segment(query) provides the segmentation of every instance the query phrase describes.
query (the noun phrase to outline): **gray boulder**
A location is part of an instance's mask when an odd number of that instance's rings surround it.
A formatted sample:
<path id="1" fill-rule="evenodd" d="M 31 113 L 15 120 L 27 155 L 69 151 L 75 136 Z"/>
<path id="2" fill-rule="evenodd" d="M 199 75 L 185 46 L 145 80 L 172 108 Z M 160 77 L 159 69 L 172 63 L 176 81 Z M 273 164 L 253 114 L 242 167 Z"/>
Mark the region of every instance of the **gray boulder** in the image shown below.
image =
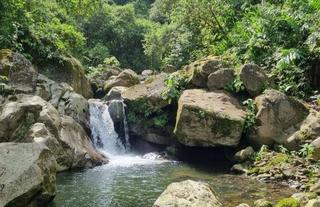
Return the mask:
<path id="1" fill-rule="evenodd" d="M 235 77 L 233 69 L 221 69 L 213 73 L 211 73 L 208 77 L 207 86 L 209 89 L 210 90 L 224 89 L 227 85 L 232 83 Z"/>
<path id="2" fill-rule="evenodd" d="M 268 78 L 265 72 L 258 66 L 254 64 L 247 64 L 243 66 L 240 73 L 240 78 L 249 94 L 253 96 L 256 96 L 260 94 L 267 85 L 268 81 Z"/>
<path id="3" fill-rule="evenodd" d="M 205 183 L 190 180 L 184 181 L 170 184 L 167 188 L 154 203 L 153 207 L 201 207 L 221 207 L 223 206 L 215 195 L 215 193 L 209 185 Z"/>
<path id="4" fill-rule="evenodd" d="M 33 206 L 38 207 L 46 206 L 46 204 L 54 198 L 56 189 L 56 160 L 48 148 L 36 143 L 0 143 L 0 206 L 17 207 Z"/>

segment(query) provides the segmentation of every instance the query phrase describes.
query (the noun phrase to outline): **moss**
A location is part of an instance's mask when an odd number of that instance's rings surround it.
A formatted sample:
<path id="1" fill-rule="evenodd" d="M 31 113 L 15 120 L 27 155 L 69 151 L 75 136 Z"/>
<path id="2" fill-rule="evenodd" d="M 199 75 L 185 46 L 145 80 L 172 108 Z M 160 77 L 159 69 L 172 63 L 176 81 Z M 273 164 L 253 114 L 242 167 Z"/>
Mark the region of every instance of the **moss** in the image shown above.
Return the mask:
<path id="1" fill-rule="evenodd" d="M 292 198 L 287 198 L 280 200 L 276 205 L 276 207 L 297 207 L 299 206 L 299 202 L 296 199 Z"/>

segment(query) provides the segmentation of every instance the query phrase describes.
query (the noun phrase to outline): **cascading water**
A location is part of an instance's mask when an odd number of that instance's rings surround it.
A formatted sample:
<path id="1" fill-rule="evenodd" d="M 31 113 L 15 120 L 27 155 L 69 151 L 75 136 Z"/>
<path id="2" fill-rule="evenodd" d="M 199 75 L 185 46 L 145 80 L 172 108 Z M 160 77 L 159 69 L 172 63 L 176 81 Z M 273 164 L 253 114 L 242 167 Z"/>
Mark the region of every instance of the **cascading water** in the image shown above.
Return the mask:
<path id="1" fill-rule="evenodd" d="M 125 114 L 125 106 L 123 102 L 119 100 L 113 100 L 108 103 L 99 100 L 91 99 L 89 102 L 90 120 L 90 124 L 91 134 L 94 146 L 103 153 L 110 159 L 110 164 L 115 165 L 127 166 L 134 164 L 142 164 L 157 163 L 165 161 L 163 160 L 156 160 L 157 156 L 143 156 L 143 157 L 136 155 L 130 153 L 129 133 L 128 126 Z M 122 137 L 116 132 L 115 125 L 113 118 L 118 120 L 122 123 L 117 127 L 121 126 L 120 132 L 124 132 Z M 157 154 L 155 153 L 149 153 L 152 154 Z"/>

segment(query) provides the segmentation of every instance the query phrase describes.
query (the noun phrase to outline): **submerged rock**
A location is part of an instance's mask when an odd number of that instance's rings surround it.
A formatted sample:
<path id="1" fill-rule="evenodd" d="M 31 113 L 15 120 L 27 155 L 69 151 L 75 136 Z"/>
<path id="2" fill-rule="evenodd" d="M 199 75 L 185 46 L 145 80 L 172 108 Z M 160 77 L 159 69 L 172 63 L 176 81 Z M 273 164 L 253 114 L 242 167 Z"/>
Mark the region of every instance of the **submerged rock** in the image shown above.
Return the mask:
<path id="1" fill-rule="evenodd" d="M 24 207 L 27 206 L 39 207 L 46 206 L 46 204 L 54 198 L 56 189 L 56 160 L 48 148 L 36 143 L 0 143 L 0 206 Z"/>
<path id="2" fill-rule="evenodd" d="M 250 142 L 255 145 L 272 145 L 273 143 L 282 144 L 286 144 L 289 137 L 298 130 L 301 123 L 306 117 L 309 112 L 307 108 L 300 102 L 294 98 L 290 98 L 284 94 L 278 91 L 274 90 L 266 90 L 265 93 L 257 97 L 256 97 L 255 101 L 258 111 L 256 115 L 256 125 L 250 132 L 248 137 Z"/>
<path id="3" fill-rule="evenodd" d="M 190 180 L 184 181 L 170 184 L 164 192 L 160 196 L 156 201 L 153 206 L 154 207 L 193 207 L 221 207 L 223 206 L 215 195 L 215 193 L 208 184 L 194 181 Z"/>
<path id="4" fill-rule="evenodd" d="M 236 99 L 227 93 L 222 91 L 208 92 L 204 90 L 196 89 L 184 91 L 179 100 L 179 103 L 176 121 L 175 133 L 179 142 L 185 145 L 190 146 L 237 146 L 240 140 L 243 130 L 245 113 Z"/>

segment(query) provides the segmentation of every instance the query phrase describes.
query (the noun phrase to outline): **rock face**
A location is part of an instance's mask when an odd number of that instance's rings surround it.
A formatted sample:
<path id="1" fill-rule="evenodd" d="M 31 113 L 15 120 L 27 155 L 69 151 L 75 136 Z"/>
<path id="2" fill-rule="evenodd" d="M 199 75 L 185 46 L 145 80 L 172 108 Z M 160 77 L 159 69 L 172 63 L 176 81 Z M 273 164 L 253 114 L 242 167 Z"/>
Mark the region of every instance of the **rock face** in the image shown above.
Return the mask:
<path id="1" fill-rule="evenodd" d="M 249 94 L 253 96 L 259 95 L 266 86 L 268 81 L 268 78 L 264 71 L 258 66 L 254 64 L 247 64 L 243 66 L 240 73 L 240 78 Z"/>
<path id="2" fill-rule="evenodd" d="M 24 207 L 29 206 L 40 207 L 45 205 L 54 198 L 56 188 L 55 184 L 56 178 L 56 163 L 55 159 L 48 148 L 42 146 L 36 143 L 0 143 L 0 190 L 0 206 Z"/>
<path id="3" fill-rule="evenodd" d="M 130 135 L 134 137 L 138 137 L 152 143 L 163 145 L 168 145 L 173 142 L 172 135 L 173 127 L 172 129 L 173 124 L 168 123 L 163 126 L 157 126 L 156 121 L 161 120 L 169 121 L 172 115 L 165 108 L 170 105 L 167 101 L 162 98 L 162 92 L 165 88 L 165 84 L 164 81 L 166 77 L 166 74 L 162 73 L 157 75 L 151 76 L 145 81 L 138 85 L 132 86 L 122 93 L 123 98 L 128 107 L 128 116 Z"/>
<path id="4" fill-rule="evenodd" d="M 187 180 L 182 182 L 170 184 L 164 192 L 160 196 L 156 201 L 153 206 L 154 207 L 212 207 L 222 207 L 223 205 L 221 204 L 208 184 L 191 180 Z"/>
<path id="5" fill-rule="evenodd" d="M 208 76 L 207 86 L 212 92 L 212 90 L 223 89 L 229 84 L 232 83 L 235 77 L 233 69 L 222 69 L 212 73 Z"/>
<path id="6" fill-rule="evenodd" d="M 86 98 L 90 98 L 94 95 L 93 94 L 89 80 L 86 78 L 83 67 L 79 61 L 73 57 L 69 56 L 71 57 L 62 57 L 57 61 L 55 62 L 60 62 L 51 65 L 41 66 L 39 68 L 40 71 L 49 78 L 59 83 L 60 83 L 64 82 L 69 84 L 74 90 L 76 92 L 80 94 Z"/>
<path id="7" fill-rule="evenodd" d="M 58 111 L 62 114 L 72 117 L 73 119 L 86 129 L 89 129 L 89 125 L 88 121 L 89 117 L 89 105 L 87 100 L 81 95 L 77 93 L 69 91 L 67 91 L 62 97 L 60 100 L 58 107 Z"/>
<path id="8" fill-rule="evenodd" d="M 83 128 L 70 117 L 65 116 L 61 117 L 58 111 L 50 104 L 37 96 L 25 95 L 16 95 L 16 101 L 11 101 L 0 107 L 0 142 L 32 142 L 38 140 L 46 144 L 53 153 L 58 163 L 58 171 L 74 168 L 85 167 L 91 167 L 106 162 L 106 159 L 99 153 L 93 149 L 92 145 Z M 39 128 L 39 123 L 41 123 L 45 126 Z M 37 125 L 38 128 L 34 129 Z"/>
<path id="9" fill-rule="evenodd" d="M 218 57 L 210 56 L 208 57 L 194 62 L 184 68 L 186 71 L 190 71 L 192 73 L 192 77 L 191 82 L 192 84 L 198 87 L 206 88 L 207 87 L 207 83 L 208 77 L 210 74 L 215 72 L 219 70 L 219 69 L 226 68 L 227 64 L 220 58 Z"/>
<path id="10" fill-rule="evenodd" d="M 0 50 L 0 75 L 8 78 L 8 85 L 14 88 L 16 92 L 31 93 L 35 91 L 36 86 L 36 82 L 38 74 L 37 72 L 32 65 L 25 57 L 18 53 L 15 53 L 9 50 L 5 49 L 4 50 Z"/>
<path id="11" fill-rule="evenodd" d="M 184 91 L 179 100 L 175 131 L 178 141 L 185 145 L 190 146 L 237 146 L 240 140 L 243 131 L 245 114 L 237 100 L 232 97 L 228 94 L 222 91 L 208 92 L 198 89 Z"/>
<path id="12" fill-rule="evenodd" d="M 286 144 L 288 139 L 292 134 L 296 132 L 298 127 L 308 114 L 308 111 L 304 105 L 298 101 L 294 99 L 288 97 L 284 94 L 278 91 L 274 90 L 266 90 L 265 93 L 257 97 L 255 101 L 258 111 L 256 115 L 257 122 L 256 126 L 249 134 L 249 140 L 252 144 L 257 145 L 271 145 L 274 143 L 282 144 Z"/>
<path id="13" fill-rule="evenodd" d="M 161 96 L 162 91 L 165 89 L 165 83 L 166 74 L 162 73 L 157 75 L 149 77 L 144 83 L 131 87 L 122 94 L 123 97 L 126 102 L 126 103 L 135 102 L 138 100 L 142 99 L 146 99 L 152 106 L 156 106 L 160 108 L 164 107 L 168 105 L 167 101 L 163 100 Z"/>
<path id="14" fill-rule="evenodd" d="M 112 87 L 118 86 L 129 87 L 140 83 L 140 81 L 138 75 L 133 71 L 129 69 L 125 69 L 127 70 L 122 71 L 119 75 L 106 81 L 104 85 L 104 89 L 107 93 Z"/>
<path id="15" fill-rule="evenodd" d="M 320 198 L 316 199 L 313 199 L 308 202 L 305 207 L 320 207 Z"/>

